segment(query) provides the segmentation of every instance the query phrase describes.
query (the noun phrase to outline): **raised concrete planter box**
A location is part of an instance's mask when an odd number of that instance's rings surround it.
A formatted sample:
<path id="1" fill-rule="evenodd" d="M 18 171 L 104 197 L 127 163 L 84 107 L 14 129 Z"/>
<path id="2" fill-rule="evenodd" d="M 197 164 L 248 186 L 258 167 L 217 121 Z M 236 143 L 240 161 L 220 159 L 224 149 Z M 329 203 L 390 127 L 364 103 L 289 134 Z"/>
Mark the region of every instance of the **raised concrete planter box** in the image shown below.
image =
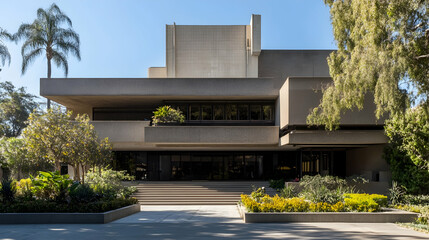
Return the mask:
<path id="1" fill-rule="evenodd" d="M 245 223 L 267 223 L 290 222 L 334 222 L 369 223 L 384 223 L 407 222 L 414 222 L 417 218 L 419 214 L 392 209 L 387 209 L 382 212 L 364 213 L 366 212 L 340 212 L 336 213 L 332 212 L 307 212 L 269 213 L 249 213 L 243 206 L 238 206 L 238 210 L 241 217 Z"/>
<path id="2" fill-rule="evenodd" d="M 121 218 L 131 215 L 135 213 L 140 212 L 140 204 L 135 204 L 110 211 L 101 213 L 0 213 L 0 224 L 99 224 L 108 223 Z"/>

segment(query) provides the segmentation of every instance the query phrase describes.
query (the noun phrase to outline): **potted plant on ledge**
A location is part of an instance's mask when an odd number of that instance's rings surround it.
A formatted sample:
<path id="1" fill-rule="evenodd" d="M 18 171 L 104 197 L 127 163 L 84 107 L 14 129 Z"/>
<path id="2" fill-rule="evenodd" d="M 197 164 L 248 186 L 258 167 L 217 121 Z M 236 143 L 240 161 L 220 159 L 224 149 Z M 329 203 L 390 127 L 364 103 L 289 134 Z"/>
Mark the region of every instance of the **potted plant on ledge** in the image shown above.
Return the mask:
<path id="1" fill-rule="evenodd" d="M 153 112 L 154 114 L 152 118 L 154 127 L 155 126 L 161 126 L 178 125 L 182 123 L 183 123 L 185 118 L 183 114 L 179 109 L 175 109 L 170 106 L 165 105 L 167 106 L 162 106 L 157 108 L 157 110 Z"/>

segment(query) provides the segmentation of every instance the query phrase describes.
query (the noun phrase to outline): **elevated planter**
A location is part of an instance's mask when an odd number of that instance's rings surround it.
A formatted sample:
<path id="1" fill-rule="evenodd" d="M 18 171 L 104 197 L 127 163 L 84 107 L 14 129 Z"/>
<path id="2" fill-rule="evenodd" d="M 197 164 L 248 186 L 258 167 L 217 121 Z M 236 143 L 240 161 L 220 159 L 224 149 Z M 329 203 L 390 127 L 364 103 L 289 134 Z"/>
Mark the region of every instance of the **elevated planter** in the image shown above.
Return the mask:
<path id="1" fill-rule="evenodd" d="M 101 224 L 108 223 L 121 218 L 131 215 L 135 213 L 140 212 L 140 204 L 134 204 L 132 205 L 117 209 L 106 212 L 98 213 L 0 213 L 0 224 Z"/>
<path id="2" fill-rule="evenodd" d="M 360 223 L 379 223 L 414 222 L 417 218 L 419 214 L 393 209 L 385 209 L 380 212 L 374 212 L 370 213 L 366 212 L 288 212 L 282 213 L 278 212 L 262 213 L 255 213 L 247 212 L 244 206 L 238 205 L 238 209 L 240 216 L 244 221 L 246 223 L 270 223 L 303 222 L 337 222 Z"/>

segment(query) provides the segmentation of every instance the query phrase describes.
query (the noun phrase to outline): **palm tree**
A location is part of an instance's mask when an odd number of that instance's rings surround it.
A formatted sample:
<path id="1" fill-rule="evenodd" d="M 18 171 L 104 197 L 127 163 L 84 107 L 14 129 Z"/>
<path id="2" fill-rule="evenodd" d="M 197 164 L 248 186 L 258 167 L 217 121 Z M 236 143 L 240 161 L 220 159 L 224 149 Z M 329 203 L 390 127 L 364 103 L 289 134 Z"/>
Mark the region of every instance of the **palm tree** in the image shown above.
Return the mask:
<path id="1" fill-rule="evenodd" d="M 8 64 L 10 64 L 11 57 L 9 52 L 7 48 L 4 44 L 2 40 L 2 39 L 6 39 L 12 41 L 14 37 L 5 30 L 1 28 L 0 29 L 0 58 L 1 66 L 4 66 L 7 60 Z M 0 70 L 1 72 L 1 67 Z"/>
<path id="2" fill-rule="evenodd" d="M 22 46 L 21 53 L 23 58 L 22 65 L 22 74 L 25 74 L 29 64 L 37 57 L 45 53 L 47 60 L 47 78 L 51 78 L 51 60 L 55 63 L 57 67 L 61 67 L 64 71 L 66 78 L 68 74 L 68 64 L 67 57 L 69 52 L 75 56 L 80 60 L 80 41 L 79 36 L 72 28 L 72 20 L 62 12 L 56 4 L 52 4 L 49 9 L 45 9 L 39 8 L 37 11 L 37 17 L 32 24 L 22 24 L 17 32 L 16 37 L 18 39 L 24 38 L 25 42 Z M 47 108 L 50 109 L 50 101 L 48 98 L 47 103 Z M 60 27 L 65 23 L 69 28 L 64 28 Z"/>

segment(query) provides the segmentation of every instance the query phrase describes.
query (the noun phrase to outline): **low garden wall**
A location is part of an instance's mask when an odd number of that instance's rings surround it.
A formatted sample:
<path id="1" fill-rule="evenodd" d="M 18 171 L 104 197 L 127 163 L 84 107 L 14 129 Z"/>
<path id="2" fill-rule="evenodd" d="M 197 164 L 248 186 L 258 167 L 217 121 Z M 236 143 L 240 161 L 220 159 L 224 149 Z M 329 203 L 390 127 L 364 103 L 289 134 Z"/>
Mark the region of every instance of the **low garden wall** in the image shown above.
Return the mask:
<path id="1" fill-rule="evenodd" d="M 240 216 L 244 221 L 246 223 L 275 223 L 284 222 L 282 223 L 291 222 L 338 222 L 361 223 L 384 223 L 407 222 L 413 222 L 417 219 L 418 215 L 417 213 L 403 211 L 392 209 L 385 209 L 380 212 L 283 212 L 285 213 L 276 212 L 252 213 L 247 211 L 242 205 L 238 205 L 238 209 Z"/>
<path id="2" fill-rule="evenodd" d="M 106 212 L 98 213 L 0 213 L 0 224 L 101 224 L 108 223 L 121 218 L 140 212 L 140 203 L 132 205 L 117 209 Z"/>

